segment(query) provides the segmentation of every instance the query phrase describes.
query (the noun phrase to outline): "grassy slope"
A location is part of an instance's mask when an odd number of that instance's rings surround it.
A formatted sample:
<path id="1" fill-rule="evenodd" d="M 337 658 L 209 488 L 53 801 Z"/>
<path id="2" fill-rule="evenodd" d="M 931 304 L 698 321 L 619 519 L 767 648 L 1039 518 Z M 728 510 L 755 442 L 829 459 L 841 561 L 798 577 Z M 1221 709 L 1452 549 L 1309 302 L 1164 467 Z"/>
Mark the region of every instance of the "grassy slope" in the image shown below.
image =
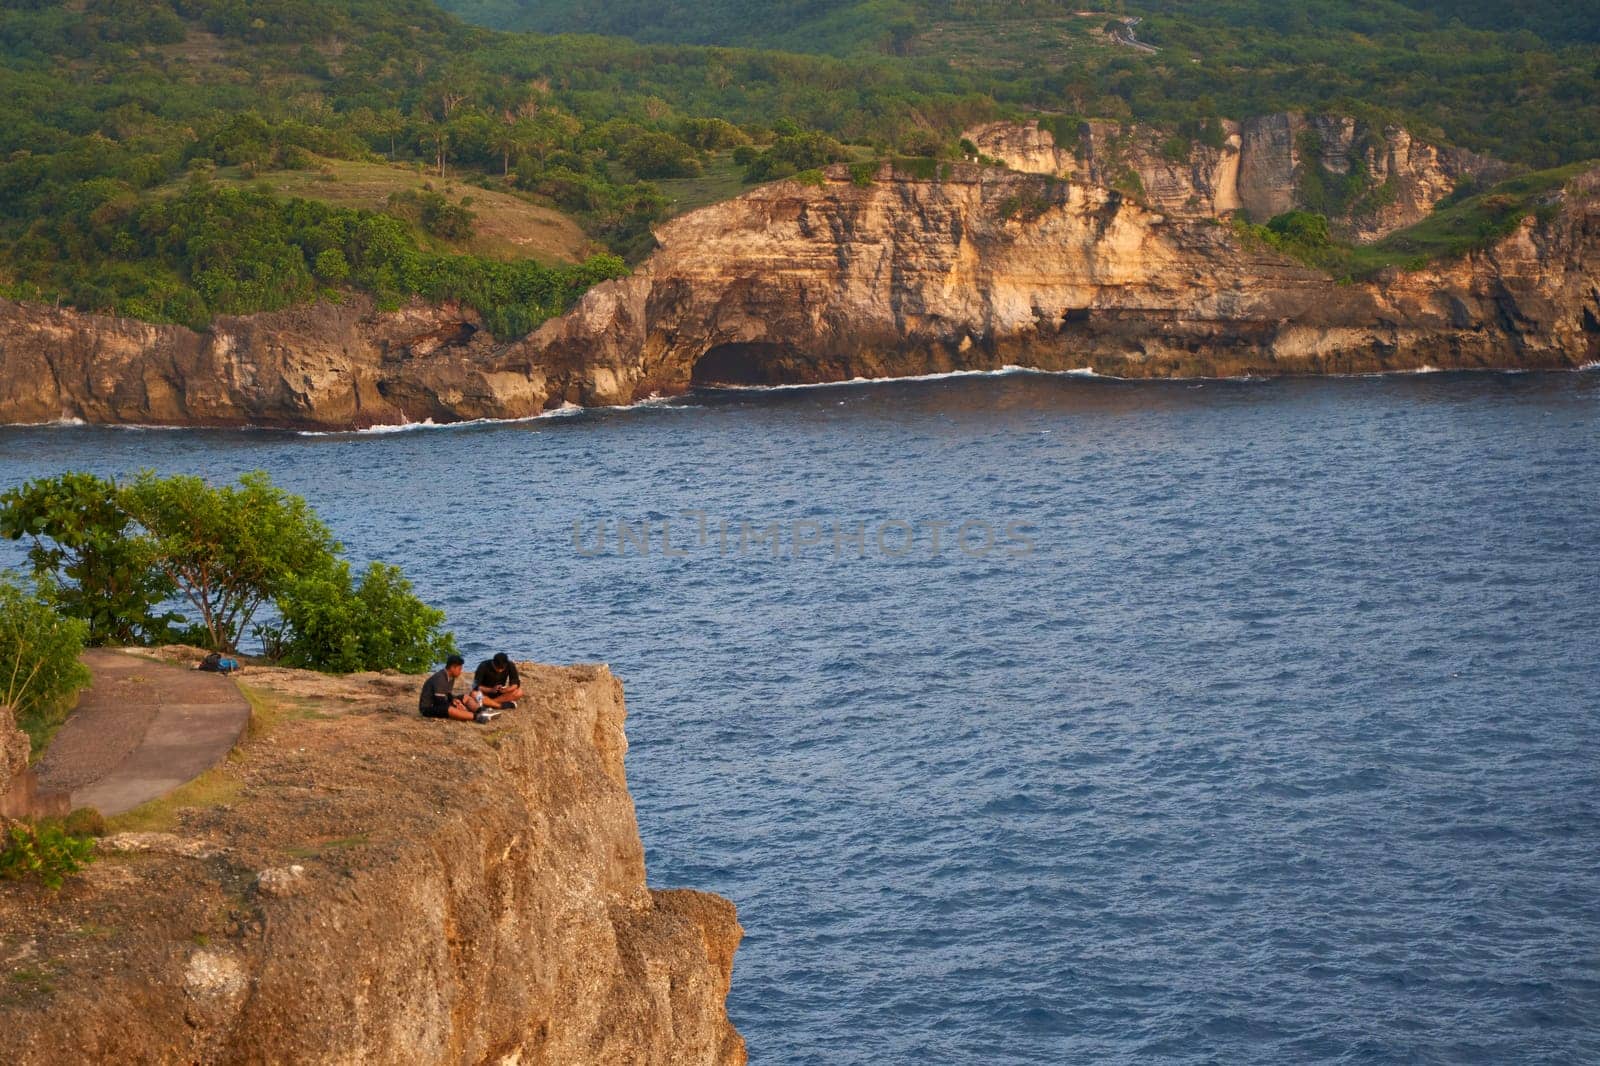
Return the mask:
<path id="1" fill-rule="evenodd" d="M 577 263 L 591 250 L 591 241 L 571 218 L 555 209 L 503 192 L 419 172 L 417 166 L 318 158 L 313 169 L 266 171 L 246 179 L 235 166 L 216 170 L 213 180 L 248 187 L 266 183 L 277 195 L 319 201 L 338 206 L 383 211 L 392 193 L 431 188 L 453 203 L 469 200 L 468 208 L 477 215 L 473 237 L 463 241 L 446 241 L 417 231 L 419 242 L 433 251 L 469 253 L 506 261 L 530 258 L 545 262 Z M 166 190 L 180 189 L 183 183 L 173 183 Z"/>
<path id="2" fill-rule="evenodd" d="M 1524 219 L 1555 208 L 1558 193 L 1571 179 L 1598 165 L 1600 161 L 1590 161 L 1517 176 L 1484 192 L 1441 203 L 1431 215 L 1372 244 L 1357 246 L 1335 243 L 1307 246 L 1272 232 L 1268 227 L 1239 222 L 1235 226 L 1245 239 L 1259 242 L 1342 279 L 1364 279 L 1388 268 L 1418 270 L 1434 262 L 1455 258 L 1488 246 L 1513 232 Z"/>
<path id="3" fill-rule="evenodd" d="M 699 175 L 690 178 L 656 179 L 654 183 L 668 200 L 670 214 L 674 216 L 739 196 L 752 187 L 743 182 L 744 167 L 733 162 L 730 152 L 716 153 Z"/>
<path id="4" fill-rule="evenodd" d="M 1569 181 L 1597 164 L 1594 160 L 1514 177 L 1483 193 L 1439 206 L 1430 216 L 1375 243 L 1348 249 L 1350 272 L 1363 277 L 1391 265 L 1413 270 L 1432 260 L 1456 257 L 1487 245 L 1513 231 L 1528 216 L 1553 205 L 1555 195 Z"/>

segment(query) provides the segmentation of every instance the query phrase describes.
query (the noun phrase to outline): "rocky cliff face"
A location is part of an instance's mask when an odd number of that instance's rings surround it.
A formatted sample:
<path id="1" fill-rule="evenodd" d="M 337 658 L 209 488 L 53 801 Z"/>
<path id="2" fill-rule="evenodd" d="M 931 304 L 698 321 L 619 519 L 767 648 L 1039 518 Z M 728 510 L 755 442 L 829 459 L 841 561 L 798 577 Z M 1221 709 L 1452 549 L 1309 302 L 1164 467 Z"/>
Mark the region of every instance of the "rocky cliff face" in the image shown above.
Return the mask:
<path id="1" fill-rule="evenodd" d="M 370 675 L 341 679 L 256 670 L 251 683 L 317 709 L 248 742 L 199 794 L 203 805 L 181 812 L 173 833 L 130 833 L 102 841 L 102 858 L 55 896 L 14 884 L 0 889 L 0 1057 L 6 1063 L 371 1063 L 636 1064 L 737 1066 L 745 1051 L 724 1010 L 740 928 L 732 904 L 704 893 L 647 889 L 642 848 L 624 777 L 621 687 L 605 668 L 528 668 L 522 676 L 533 697 L 491 727 L 421 719 L 413 709 L 418 678 Z"/>
<path id="2" fill-rule="evenodd" d="M 742 383 L 811 382 L 1020 365 L 1050 370 L 1082 368 L 1128 377 L 1382 371 L 1421 367 L 1573 367 L 1595 358 L 1600 335 L 1600 176 L 1592 174 L 1574 185 L 1551 221 L 1532 222 L 1485 252 L 1414 274 L 1392 273 L 1373 283 L 1344 285 L 1264 249 L 1248 247 L 1226 224 L 1161 215 L 1104 186 L 1036 179 L 991 168 L 965 167 L 931 183 L 881 173 L 871 187 L 859 188 L 839 171 L 821 191 L 784 183 L 682 218 L 663 229 L 659 252 L 634 276 L 597 287 L 570 313 L 519 345 L 529 360 L 560 368 L 579 402 L 616 402 L 696 381 Z"/>
<path id="3" fill-rule="evenodd" d="M 8 816 L 15 817 L 27 813 L 31 796 L 31 784 L 28 780 L 31 743 L 27 735 L 17 728 L 14 713 L 9 706 L 0 703 L 0 821 Z"/>
<path id="4" fill-rule="evenodd" d="M 1400 127 L 1375 128 L 1347 116 L 1280 113 L 1236 122 L 1224 120 L 1213 143 L 1175 139 L 1156 129 L 1098 121 L 1083 122 L 1075 143 L 1058 146 L 1052 132 L 1034 123 L 995 122 L 968 130 L 965 135 L 983 153 L 1023 172 L 1078 178 L 1123 189 L 1163 213 L 1178 217 L 1217 216 L 1241 210 L 1256 223 L 1297 207 L 1328 213 L 1337 231 L 1355 241 L 1370 241 L 1420 220 L 1465 180 L 1494 181 L 1508 173 L 1503 164 L 1461 149 L 1436 147 L 1417 140 Z"/>
<path id="5" fill-rule="evenodd" d="M 0 421 L 21 422 L 73 417 L 101 421 L 348 427 L 403 420 L 524 417 L 563 403 L 618 404 L 703 383 L 798 383 L 1020 365 L 1052 370 L 1083 368 L 1130 377 L 1348 372 L 1444 367 L 1573 367 L 1600 358 L 1600 176 L 1576 178 L 1549 211 L 1485 251 L 1412 273 L 1390 272 L 1369 283 L 1343 284 L 1242 238 L 1203 210 L 1163 210 L 1102 184 L 1043 178 L 994 167 L 955 165 L 924 181 L 885 169 L 863 186 L 835 167 L 820 187 L 785 181 L 675 219 L 659 231 L 660 249 L 631 276 L 597 286 L 568 314 L 515 343 L 495 344 L 468 315 L 449 307 L 376 314 L 364 303 L 221 321 L 208 334 L 12 304 L 0 306 Z M 1265 170 L 1247 184 L 1250 196 L 1268 196 L 1273 184 Z"/>
<path id="6" fill-rule="evenodd" d="M 492 414 L 509 418 L 537 412 L 545 393 L 537 374 L 500 371 L 494 364 L 495 343 L 474 314 L 454 305 L 414 306 L 379 314 L 368 299 L 354 295 L 345 302 L 242 317 L 222 316 L 205 332 L 0 300 L 0 422 L 21 423 L 76 419 L 92 422 L 173 425 L 250 425 L 321 428 L 343 428 L 435 419 L 455 420 Z"/>

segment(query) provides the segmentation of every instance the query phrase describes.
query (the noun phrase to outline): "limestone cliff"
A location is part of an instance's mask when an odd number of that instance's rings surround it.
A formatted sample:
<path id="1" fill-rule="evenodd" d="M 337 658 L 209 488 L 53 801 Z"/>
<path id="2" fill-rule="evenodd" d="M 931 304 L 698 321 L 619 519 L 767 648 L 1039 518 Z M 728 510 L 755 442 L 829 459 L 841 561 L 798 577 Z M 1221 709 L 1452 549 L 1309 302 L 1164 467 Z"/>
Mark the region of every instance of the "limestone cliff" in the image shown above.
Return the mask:
<path id="1" fill-rule="evenodd" d="M 1244 239 L 1204 211 L 1166 210 L 1101 183 L 1044 177 L 961 163 L 923 180 L 885 168 L 864 184 L 838 166 L 818 186 L 784 181 L 677 218 L 658 231 L 660 247 L 632 276 L 594 287 L 569 314 L 512 343 L 493 342 L 469 315 L 448 306 L 378 313 L 364 302 L 219 321 L 208 334 L 15 304 L 0 304 L 0 421 L 84 420 L 345 428 L 382 422 L 528 416 L 562 403 L 619 404 L 704 383 L 797 383 L 1020 365 L 1053 370 L 1084 368 L 1128 377 L 1350 372 L 1442 367 L 1573 368 L 1600 356 L 1600 172 L 1578 177 L 1517 231 L 1482 251 L 1410 273 L 1390 271 L 1367 283 L 1345 284 Z M 1265 197 L 1272 183 L 1264 176 L 1247 187 Z"/>
<path id="2" fill-rule="evenodd" d="M 642 1064 L 728 1066 L 745 1062 L 744 1047 L 724 1013 L 733 955 L 741 933 L 732 904 L 712 895 L 646 888 L 643 851 L 624 777 L 621 686 L 604 667 L 529 668 L 522 674 L 531 699 L 490 727 L 421 719 L 413 709 L 418 678 L 362 674 L 345 680 L 259 669 L 247 676 L 279 708 L 232 762 L 213 772 L 168 833 L 126 833 L 102 841 L 103 858 L 53 897 L 42 890 L 0 882 L 0 1060 L 9 1063 L 394 1063 Z"/>
<path id="3" fill-rule="evenodd" d="M 1576 367 L 1600 352 L 1600 171 L 1572 183 L 1557 210 L 1480 253 L 1413 273 L 1392 272 L 1368 284 L 1345 284 L 1241 240 L 1230 227 L 1209 219 L 1180 219 L 1161 214 L 1101 185 L 1042 180 L 993 168 L 957 167 L 939 181 L 918 181 L 884 171 L 866 188 L 837 170 L 822 190 L 782 183 L 678 219 L 660 232 L 662 247 L 634 276 L 596 287 L 569 313 L 515 348 L 573 385 L 568 397 L 583 403 L 614 403 L 698 381 L 737 383 L 813 382 L 1019 365 L 1052 370 L 1083 368 L 1130 377 L 1383 371 L 1424 367 Z"/>
<path id="4" fill-rule="evenodd" d="M 241 425 L 344 428 L 439 418 L 453 420 L 509 412 L 536 413 L 545 394 L 536 376 L 500 373 L 491 366 L 495 345 L 475 314 L 452 304 L 431 307 L 415 304 L 395 312 L 376 313 L 369 299 L 356 295 L 343 302 L 247 316 L 219 316 L 206 332 L 0 300 L 0 421 L 16 423 L 78 418 L 87 422 L 174 425 Z"/>
<path id="5" fill-rule="evenodd" d="M 1058 145 L 1053 132 L 1037 123 L 993 122 L 968 130 L 965 135 L 982 153 L 1023 172 L 1081 179 L 1123 188 L 1150 206 L 1172 216 L 1219 216 L 1239 210 L 1258 223 L 1297 207 L 1329 213 L 1337 233 L 1364 243 L 1420 220 L 1464 181 L 1490 182 L 1505 176 L 1509 169 L 1495 161 L 1459 148 L 1443 148 L 1424 143 L 1399 126 L 1376 128 L 1347 116 L 1280 113 L 1237 121 L 1223 120 L 1210 142 L 1179 137 L 1151 127 L 1099 121 L 1082 122 L 1074 143 Z"/>

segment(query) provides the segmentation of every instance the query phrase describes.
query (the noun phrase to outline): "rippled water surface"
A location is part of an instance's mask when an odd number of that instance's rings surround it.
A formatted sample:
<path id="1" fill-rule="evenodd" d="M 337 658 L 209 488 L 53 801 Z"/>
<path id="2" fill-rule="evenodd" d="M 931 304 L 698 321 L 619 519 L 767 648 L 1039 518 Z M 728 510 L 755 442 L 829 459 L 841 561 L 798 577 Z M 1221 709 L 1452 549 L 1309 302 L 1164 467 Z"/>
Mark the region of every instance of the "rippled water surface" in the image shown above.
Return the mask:
<path id="1" fill-rule="evenodd" d="M 476 653 L 504 647 L 546 660 L 608 660 L 629 689 L 630 775 L 654 883 L 711 889 L 737 900 L 748 935 L 738 959 L 730 1008 L 758 1063 L 1009 1062 L 1592 1062 L 1600 1060 L 1600 373 L 1140 385 L 1032 375 L 692 397 L 680 403 L 508 425 L 346 436 L 48 428 L 0 431 L 0 482 L 64 469 L 193 471 L 220 477 L 259 467 L 312 500 L 357 557 L 399 560 Z M 617 544 L 617 520 L 652 524 L 649 555 Z M 781 523 L 777 555 L 739 530 Z"/>

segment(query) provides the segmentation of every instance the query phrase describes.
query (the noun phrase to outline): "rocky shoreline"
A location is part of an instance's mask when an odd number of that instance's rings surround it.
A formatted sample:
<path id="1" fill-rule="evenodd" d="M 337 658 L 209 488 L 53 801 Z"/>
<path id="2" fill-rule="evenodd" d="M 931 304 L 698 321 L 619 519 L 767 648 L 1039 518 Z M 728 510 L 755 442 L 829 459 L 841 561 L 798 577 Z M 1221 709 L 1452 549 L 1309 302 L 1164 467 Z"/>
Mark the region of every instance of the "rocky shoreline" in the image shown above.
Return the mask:
<path id="1" fill-rule="evenodd" d="M 595 286 L 570 313 L 513 342 L 493 339 L 472 312 L 449 304 L 378 312 L 367 298 L 217 321 L 205 333 L 0 300 L 0 424 L 54 422 L 343 430 L 412 422 L 527 418 L 564 405 L 621 405 L 706 384 L 795 384 L 1019 367 L 1133 378 L 1264 376 L 1444 369 L 1572 369 L 1600 360 L 1600 170 L 1571 180 L 1555 205 L 1486 249 L 1410 273 L 1389 269 L 1370 281 L 1344 284 L 1264 247 L 1253 246 L 1216 218 L 1164 213 L 1100 184 L 969 164 L 947 164 L 931 179 L 884 167 L 865 181 L 840 165 L 820 183 L 780 182 L 677 218 L 659 230 L 660 248 L 629 277 Z"/>

